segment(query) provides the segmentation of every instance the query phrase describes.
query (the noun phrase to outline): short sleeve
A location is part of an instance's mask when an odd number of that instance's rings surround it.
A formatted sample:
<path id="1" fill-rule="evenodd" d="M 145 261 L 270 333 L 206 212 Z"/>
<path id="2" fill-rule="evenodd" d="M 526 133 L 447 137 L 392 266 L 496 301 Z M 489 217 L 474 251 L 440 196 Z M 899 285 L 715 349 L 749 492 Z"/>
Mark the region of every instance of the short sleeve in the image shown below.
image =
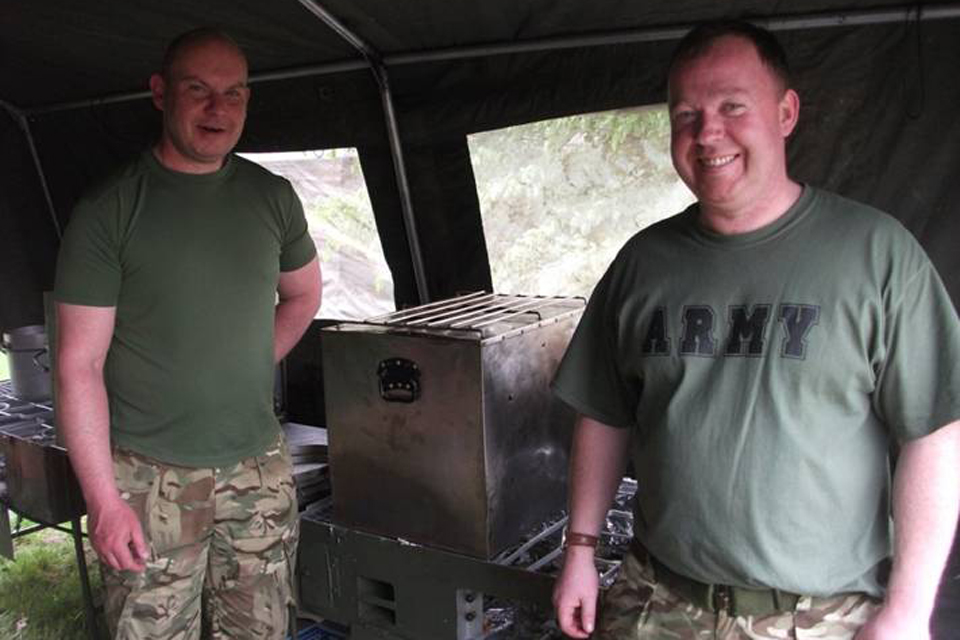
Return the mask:
<path id="1" fill-rule="evenodd" d="M 636 423 L 636 409 L 640 393 L 639 382 L 631 384 L 625 377 L 619 365 L 618 333 L 617 326 L 615 280 L 616 260 L 596 287 L 560 364 L 551 387 L 554 393 L 563 401 L 581 414 L 610 426 L 627 428 Z"/>
<path id="2" fill-rule="evenodd" d="M 108 196 L 92 201 L 81 201 L 73 212 L 62 239 L 57 261 L 54 294 L 56 301 L 72 304 L 109 307 L 116 306 L 120 291 L 122 268 L 116 220 L 118 215 Z"/>
<path id="3" fill-rule="evenodd" d="M 884 337 L 886 356 L 879 372 L 873 406 L 899 441 L 911 440 L 929 434 L 944 425 L 960 418 L 960 322 L 951 300 L 934 267 L 924 255 L 922 264 L 902 285 L 891 300 L 885 318 Z"/>
<path id="4" fill-rule="evenodd" d="M 287 191 L 285 195 L 287 212 L 285 230 L 281 248 L 280 263 L 280 269 L 284 272 L 293 271 L 304 266 L 312 260 L 316 254 L 316 249 L 312 238 L 309 233 L 302 204 L 290 183 L 285 181 Z"/>

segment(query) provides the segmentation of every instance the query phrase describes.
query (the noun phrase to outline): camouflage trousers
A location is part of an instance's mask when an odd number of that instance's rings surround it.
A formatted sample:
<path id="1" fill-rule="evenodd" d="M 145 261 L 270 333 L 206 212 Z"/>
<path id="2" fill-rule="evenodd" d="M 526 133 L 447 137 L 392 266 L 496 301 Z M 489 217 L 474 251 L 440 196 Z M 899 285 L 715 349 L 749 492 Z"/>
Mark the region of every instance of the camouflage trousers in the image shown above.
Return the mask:
<path id="1" fill-rule="evenodd" d="M 653 568 L 647 558 L 639 559 L 634 552 L 625 555 L 618 578 L 604 596 L 600 610 L 598 629 L 593 638 L 600 640 L 767 640 L 851 640 L 880 604 L 867 594 L 844 594 L 832 597 L 801 597 L 794 610 L 762 616 L 737 616 L 721 611 L 716 613 L 695 606 L 672 591 L 656 579 Z"/>
<path id="2" fill-rule="evenodd" d="M 105 611 L 112 638 L 119 640 L 196 640 L 202 637 L 216 639 L 285 639 L 289 609 L 293 604 L 293 572 L 298 531 L 298 510 L 290 456 L 282 438 L 264 454 L 243 460 L 230 468 L 187 468 L 164 464 L 118 448 L 113 453 L 115 475 L 122 496 L 138 515 L 151 553 L 144 572 L 117 571 L 101 564 L 106 595 Z"/>

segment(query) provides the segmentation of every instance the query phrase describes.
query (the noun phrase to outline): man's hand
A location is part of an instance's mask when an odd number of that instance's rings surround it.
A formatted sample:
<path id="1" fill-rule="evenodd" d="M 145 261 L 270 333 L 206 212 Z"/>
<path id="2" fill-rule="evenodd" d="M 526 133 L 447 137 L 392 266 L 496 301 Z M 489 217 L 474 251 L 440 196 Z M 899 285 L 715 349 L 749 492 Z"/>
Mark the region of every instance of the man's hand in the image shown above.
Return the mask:
<path id="1" fill-rule="evenodd" d="M 929 615 L 912 616 L 898 613 L 884 606 L 858 631 L 855 640 L 930 640 L 929 621 Z"/>
<path id="2" fill-rule="evenodd" d="M 119 498 L 99 508 L 89 508 L 88 531 L 94 549 L 103 562 L 115 569 L 142 572 L 145 568 L 145 563 L 149 556 L 149 552 L 138 517 L 131 507 Z"/>
<path id="3" fill-rule="evenodd" d="M 553 603 L 561 630 L 568 636 L 574 638 L 588 638 L 595 628 L 597 599 L 599 587 L 598 574 L 594 564 L 594 548 L 585 546 L 571 546 L 566 549 L 563 568 L 555 584 L 553 596 Z"/>

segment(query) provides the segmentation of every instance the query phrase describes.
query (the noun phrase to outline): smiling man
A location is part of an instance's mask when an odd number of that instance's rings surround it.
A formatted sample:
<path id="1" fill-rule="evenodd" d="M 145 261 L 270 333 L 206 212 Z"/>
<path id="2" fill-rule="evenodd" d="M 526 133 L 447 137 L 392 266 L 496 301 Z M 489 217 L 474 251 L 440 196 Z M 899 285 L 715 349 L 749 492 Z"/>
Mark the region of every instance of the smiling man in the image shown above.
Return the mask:
<path id="1" fill-rule="evenodd" d="M 595 290 L 553 384 L 557 394 L 581 413 L 572 454 L 570 510 L 564 565 L 553 596 L 561 628 L 571 637 L 605 639 L 718 639 L 923 640 L 957 519 L 960 481 L 960 321 L 938 275 L 915 239 L 892 217 L 789 177 L 784 143 L 799 121 L 800 99 L 792 87 L 785 54 L 770 33 L 744 22 L 717 22 L 697 27 L 678 44 L 668 75 L 673 163 L 699 201 L 682 213 L 637 234 L 626 244 Z M 598 534 L 629 455 L 638 478 L 632 547 L 597 616 L 598 580 L 593 558 Z M 890 450 L 899 452 L 892 482 Z"/>
<path id="2" fill-rule="evenodd" d="M 321 282 L 317 258 L 300 203 L 289 182 L 231 153 L 243 131 L 249 94 L 246 59 L 237 44 L 222 32 L 203 28 L 180 36 L 169 46 L 160 72 L 149 79 L 153 102 L 164 118 L 161 138 L 151 149 L 81 199 L 70 218 L 58 259 L 55 293 L 58 315 L 57 420 L 88 507 L 90 539 L 101 561 L 106 593 L 105 610 L 113 638 L 198 640 L 204 626 L 211 638 L 283 638 L 286 634 L 297 533 L 298 511 L 290 458 L 273 408 L 274 366 L 297 342 L 320 306 Z"/>

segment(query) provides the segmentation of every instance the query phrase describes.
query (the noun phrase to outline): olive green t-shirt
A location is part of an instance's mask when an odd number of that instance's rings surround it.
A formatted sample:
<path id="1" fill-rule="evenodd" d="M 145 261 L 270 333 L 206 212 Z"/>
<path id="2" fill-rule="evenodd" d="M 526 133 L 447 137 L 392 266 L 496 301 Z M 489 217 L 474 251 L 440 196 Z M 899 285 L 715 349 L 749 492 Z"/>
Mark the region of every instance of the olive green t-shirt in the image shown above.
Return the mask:
<path id="1" fill-rule="evenodd" d="M 920 437 L 960 417 L 960 328 L 955 310 L 935 270 L 914 238 L 894 219 L 868 207 L 807 186 L 796 204 L 778 220 L 754 232 L 729 237 L 710 233 L 697 224 L 697 205 L 638 234 L 627 243 L 595 289 L 554 381 L 555 393 L 583 414 L 607 424 L 635 429 L 630 444 L 638 481 L 634 533 L 652 554 L 673 570 L 703 582 L 774 588 L 816 596 L 855 590 L 879 595 L 878 564 L 891 553 L 889 451 L 892 444 Z"/>
<path id="2" fill-rule="evenodd" d="M 230 156 L 218 172 L 200 175 L 179 173 L 161 166 L 150 151 L 78 202 L 65 232 L 57 264 L 55 300 L 65 303 L 116 308 L 115 328 L 104 371 L 109 400 L 112 444 L 170 463 L 188 466 L 225 466 L 263 451 L 276 439 L 279 427 L 273 408 L 274 368 L 273 356 L 274 312 L 279 273 L 305 266 L 315 255 L 301 205 L 289 182 L 240 157 Z"/>

